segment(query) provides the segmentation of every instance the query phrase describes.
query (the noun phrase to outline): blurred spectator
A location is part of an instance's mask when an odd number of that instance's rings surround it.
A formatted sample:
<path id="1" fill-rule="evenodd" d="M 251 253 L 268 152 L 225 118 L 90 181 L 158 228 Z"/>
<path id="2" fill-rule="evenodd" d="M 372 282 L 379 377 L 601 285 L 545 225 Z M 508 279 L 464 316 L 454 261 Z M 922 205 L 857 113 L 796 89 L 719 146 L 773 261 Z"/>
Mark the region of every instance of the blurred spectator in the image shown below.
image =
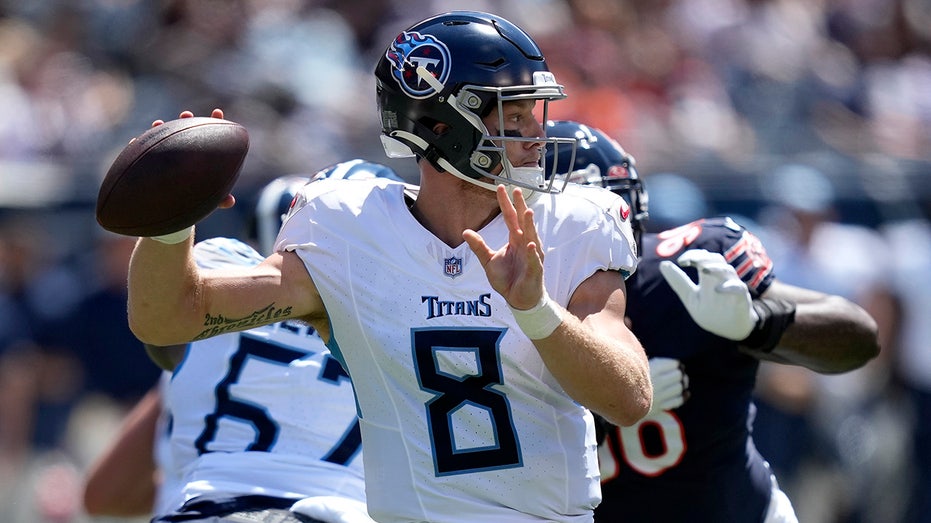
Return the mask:
<path id="1" fill-rule="evenodd" d="M 5 224 L 0 230 L 0 487 L 6 487 L 16 481 L 30 454 L 32 446 L 32 430 L 36 397 L 35 388 L 37 355 L 32 326 L 32 314 L 22 297 L 27 280 L 23 271 L 31 261 L 29 247 L 18 240 L 13 225 Z"/>
<path id="2" fill-rule="evenodd" d="M 54 481 L 50 484 L 45 480 L 57 477 L 64 480 L 75 467 L 64 452 L 70 406 L 80 391 L 80 368 L 72 354 L 44 345 L 49 319 L 58 305 L 69 302 L 68 285 L 59 286 L 54 300 L 46 300 L 41 288 L 51 272 L 55 249 L 51 245 L 49 232 L 43 223 L 31 216 L 12 213 L 0 220 L 0 359 L 0 511 L 12 522 L 31 522 L 44 513 L 75 513 L 77 505 L 68 501 L 68 492 Z M 55 491 L 62 495 L 54 504 L 45 503 Z M 60 472 L 46 476 L 50 465 Z M 55 487 L 53 491 L 43 491 L 43 485 Z"/>
<path id="3" fill-rule="evenodd" d="M 777 475 L 786 479 L 786 491 L 793 499 L 800 521 L 894 521 L 902 501 L 895 494 L 905 492 L 906 480 L 899 474 L 904 458 L 904 432 L 907 420 L 903 418 L 889 387 L 890 374 L 888 348 L 894 330 L 890 282 L 891 266 L 885 241 L 874 229 L 836 222 L 834 208 L 836 193 L 832 180 L 822 171 L 810 165 L 788 164 L 773 170 L 766 178 L 765 192 L 774 204 L 761 218 L 775 242 L 770 252 L 784 282 L 844 296 L 866 308 L 878 322 L 883 350 L 880 357 L 854 372 L 837 376 L 822 376 L 797 367 L 762 365 L 757 390 L 759 410 L 754 432 L 760 451 L 769 457 Z M 878 493 L 875 484 L 887 485 Z"/>
<path id="4" fill-rule="evenodd" d="M 907 517 L 903 521 L 910 523 L 931 522 L 931 340 L 931 323 L 928 319 L 931 308 L 931 286 L 927 275 L 931 272 L 931 198 L 923 201 L 923 213 L 888 223 L 882 229 L 890 247 L 890 258 L 893 264 L 892 278 L 896 294 L 901 302 L 901 317 L 893 355 L 894 371 L 909 400 L 909 420 L 911 424 L 910 467 L 905 475 L 913 486 L 908 493 Z"/>
<path id="5" fill-rule="evenodd" d="M 10 393 L 0 403 L 0 423 L 22 416 L 0 431 L 5 440 L 21 443 L 25 439 L 28 446 L 19 460 L 4 460 L 3 466 L 14 465 L 13 474 L 2 490 L 0 511 L 13 523 L 70 521 L 79 512 L 80 469 L 94 457 L 106 440 L 100 437 L 114 428 L 130 405 L 155 384 L 160 373 L 147 357 L 142 345 L 129 331 L 126 316 L 126 279 L 129 255 L 136 239 L 101 233 L 95 246 L 80 260 L 71 260 L 68 268 L 54 267 L 47 259 L 53 248 L 39 221 L 13 220 L 0 232 L 5 271 L 12 292 L 25 314 L 21 326 L 32 327 L 30 337 L 20 342 L 16 351 L 5 351 L 0 358 L 0 389 Z"/>
<path id="6" fill-rule="evenodd" d="M 48 343 L 67 348 L 80 361 L 84 379 L 83 394 L 99 395 L 111 401 L 120 408 L 129 408 L 156 384 L 161 371 L 149 360 L 142 345 L 129 329 L 126 313 L 127 291 L 126 285 L 129 261 L 136 239 L 100 231 L 94 246 L 83 263 L 81 275 L 89 291 L 62 319 L 54 334 L 48 336 Z"/>
<path id="7" fill-rule="evenodd" d="M 70 287 L 67 282 L 54 277 L 54 249 L 48 248 L 51 234 L 40 220 L 13 214 L 0 223 L 0 310 L 0 355 L 2 359 L 5 379 L 0 384 L 11 394 L 2 398 L 5 406 L 15 411 L 25 406 L 17 403 L 28 401 L 29 409 L 15 425 L 0 423 L 0 434 L 14 429 L 23 440 L 36 449 L 51 449 L 61 444 L 68 416 L 61 405 L 71 402 L 79 391 L 81 377 L 77 362 L 71 353 L 64 352 L 48 342 L 49 325 L 56 313 L 73 300 L 78 290 Z M 54 285 L 54 295 L 47 294 L 44 289 Z"/>
<path id="8" fill-rule="evenodd" d="M 691 222 L 698 219 L 714 215 L 703 191 L 696 183 L 677 173 L 657 173 L 644 177 L 644 183 L 647 188 L 649 199 L 649 214 L 647 229 L 652 232 L 668 230 Z"/>

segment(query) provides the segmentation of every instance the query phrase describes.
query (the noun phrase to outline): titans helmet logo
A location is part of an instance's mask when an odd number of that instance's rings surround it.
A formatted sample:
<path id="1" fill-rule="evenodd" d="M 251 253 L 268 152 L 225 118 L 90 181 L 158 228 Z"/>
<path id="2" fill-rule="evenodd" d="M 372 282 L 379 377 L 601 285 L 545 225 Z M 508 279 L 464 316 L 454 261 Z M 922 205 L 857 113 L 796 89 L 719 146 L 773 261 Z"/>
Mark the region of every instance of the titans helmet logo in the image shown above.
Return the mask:
<path id="1" fill-rule="evenodd" d="M 430 35 L 422 35 L 417 32 L 402 32 L 396 38 L 385 54 L 386 58 L 392 65 L 392 75 L 405 92 L 414 98 L 420 99 L 430 97 L 437 91 L 417 74 L 417 67 L 422 66 L 442 84 L 446 82 L 451 66 L 449 52 L 445 44 Z"/>

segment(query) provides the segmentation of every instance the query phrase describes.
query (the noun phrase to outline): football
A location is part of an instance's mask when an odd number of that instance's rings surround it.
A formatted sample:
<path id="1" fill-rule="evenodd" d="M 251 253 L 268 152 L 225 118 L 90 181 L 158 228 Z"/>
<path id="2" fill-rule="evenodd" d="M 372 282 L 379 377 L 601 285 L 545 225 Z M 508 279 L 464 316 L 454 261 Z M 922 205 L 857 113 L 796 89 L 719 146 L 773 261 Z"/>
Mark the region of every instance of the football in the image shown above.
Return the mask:
<path id="1" fill-rule="evenodd" d="M 108 231 L 128 236 L 157 236 L 182 230 L 210 215 L 231 191 L 236 182 L 249 147 L 249 136 L 243 125 L 223 119 L 207 117 L 193 117 L 172 120 L 151 128 L 130 142 L 113 161 L 100 186 L 96 207 L 96 217 L 99 224 Z"/>

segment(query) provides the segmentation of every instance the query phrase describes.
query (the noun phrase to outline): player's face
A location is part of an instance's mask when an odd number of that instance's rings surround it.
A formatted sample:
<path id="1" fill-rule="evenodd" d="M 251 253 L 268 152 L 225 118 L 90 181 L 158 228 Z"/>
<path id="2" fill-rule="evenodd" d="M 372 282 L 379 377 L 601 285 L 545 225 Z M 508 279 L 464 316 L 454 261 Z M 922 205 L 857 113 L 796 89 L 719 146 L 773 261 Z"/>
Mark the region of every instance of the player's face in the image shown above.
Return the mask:
<path id="1" fill-rule="evenodd" d="M 501 112 L 496 108 L 482 120 L 491 135 L 499 135 L 511 137 L 538 138 L 545 138 L 545 130 L 534 114 L 536 103 L 535 99 L 503 102 Z M 505 140 L 505 148 L 509 161 L 515 167 L 538 167 L 541 163 L 544 141 L 519 141 Z"/>

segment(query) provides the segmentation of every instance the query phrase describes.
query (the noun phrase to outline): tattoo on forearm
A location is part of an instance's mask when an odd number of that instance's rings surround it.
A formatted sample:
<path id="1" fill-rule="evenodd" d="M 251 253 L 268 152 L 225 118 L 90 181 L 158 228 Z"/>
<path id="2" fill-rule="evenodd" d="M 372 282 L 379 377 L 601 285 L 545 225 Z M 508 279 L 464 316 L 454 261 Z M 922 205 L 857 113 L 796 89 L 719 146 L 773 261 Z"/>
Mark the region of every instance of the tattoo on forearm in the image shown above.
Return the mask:
<path id="1" fill-rule="evenodd" d="M 221 315 L 214 316 L 209 314 L 205 315 L 204 325 L 206 328 L 194 338 L 195 341 L 230 332 L 239 331 L 285 319 L 291 316 L 292 307 L 276 308 L 274 302 L 265 307 L 240 318 L 228 318 Z"/>

